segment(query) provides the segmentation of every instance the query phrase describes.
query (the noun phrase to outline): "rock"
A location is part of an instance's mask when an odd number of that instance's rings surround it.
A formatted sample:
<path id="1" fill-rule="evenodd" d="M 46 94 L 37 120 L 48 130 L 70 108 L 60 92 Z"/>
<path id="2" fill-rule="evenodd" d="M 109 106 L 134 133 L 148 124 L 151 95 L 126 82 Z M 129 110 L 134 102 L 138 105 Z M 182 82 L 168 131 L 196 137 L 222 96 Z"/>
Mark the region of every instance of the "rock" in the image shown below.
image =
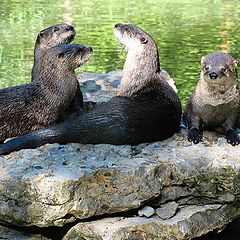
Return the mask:
<path id="1" fill-rule="evenodd" d="M 22 232 L 14 230 L 11 229 L 0 225 L 0 239 L 13 240 L 45 240 L 49 239 L 42 236 L 39 234 L 29 234 Z"/>
<path id="2" fill-rule="evenodd" d="M 79 223 L 69 230 L 63 239 L 64 240 L 72 240 L 70 239 L 80 240 L 84 239 L 88 240 L 92 239 L 101 240 L 124 240 L 128 239 L 147 240 L 156 240 L 160 239 L 169 240 L 176 240 L 191 239 L 202 235 L 210 230 L 214 230 L 215 228 L 222 229 L 224 225 L 229 221 L 230 211 L 235 217 L 239 215 L 240 211 L 238 207 L 215 204 L 216 205 L 194 206 L 188 206 L 181 209 L 173 218 L 166 220 L 162 220 L 155 215 L 153 218 L 132 217 L 124 218 L 123 217 L 107 218 L 89 222 Z"/>
<path id="3" fill-rule="evenodd" d="M 178 205 L 175 201 L 171 202 L 161 205 L 161 207 L 156 209 L 156 213 L 160 218 L 166 220 L 164 219 L 168 219 L 174 216 L 176 213 L 178 206 Z"/>
<path id="4" fill-rule="evenodd" d="M 69 144 L 65 145 L 53 144 L 47 144 L 39 148 L 19 151 L 5 156 L 0 156 L 0 222 L 21 226 L 37 226 L 41 227 L 56 226 L 62 226 L 77 219 L 87 221 L 90 217 L 99 219 L 110 214 L 117 214 L 119 221 L 128 229 L 126 234 L 135 230 L 143 235 L 156 237 L 160 235 L 164 228 L 176 230 L 184 239 L 191 239 L 185 236 L 197 236 L 217 228 L 221 228 L 240 215 L 237 207 L 240 201 L 240 148 L 230 146 L 222 136 L 214 133 L 204 132 L 204 142 L 196 145 L 187 141 L 186 132 L 182 132 L 162 142 L 147 143 L 136 146 L 115 146 L 106 144 L 94 145 Z M 90 90 L 89 100 L 100 102 L 117 94 L 121 72 L 113 72 L 108 74 L 85 74 L 80 81 Z M 164 215 L 175 215 L 167 220 L 162 220 L 157 216 L 147 219 L 140 217 L 134 217 L 138 210 L 150 204 L 153 208 L 162 207 L 166 204 L 175 201 L 179 211 L 168 212 Z M 188 218 L 185 218 L 183 226 L 176 219 L 190 209 L 197 209 L 197 212 L 192 211 Z M 124 239 L 125 229 L 119 228 L 118 234 Z M 163 226 L 162 224 L 172 222 L 172 218 L 176 220 L 175 224 Z M 217 204 L 220 208 L 209 209 Z M 100 235 L 93 230 L 94 234 L 101 239 Z M 120 217 L 131 215 L 125 220 Z M 89 231 L 84 224 L 84 232 Z M 150 228 L 157 232 L 150 233 Z M 126 222 L 133 223 L 134 228 Z M 154 227 L 162 227 L 158 230 Z M 90 80 L 89 84 L 86 79 Z"/>
<path id="5" fill-rule="evenodd" d="M 122 75 L 122 71 L 113 71 L 106 74 L 105 74 L 83 73 L 78 76 L 79 84 L 80 82 L 80 87 L 83 93 L 84 102 L 93 102 L 100 103 L 108 101 L 114 96 L 118 95 L 119 86 L 121 81 Z"/>
<path id="6" fill-rule="evenodd" d="M 237 202 L 239 201 L 240 177 L 239 171 L 240 163 L 240 149 L 227 144 L 223 147 L 216 144 L 207 147 L 203 144 L 193 145 L 185 140 L 186 135 L 180 134 L 161 142 L 144 144 L 134 147 L 129 146 L 95 145 L 67 144 L 68 145 L 48 144 L 36 149 L 22 150 L 0 158 L 0 221 L 22 226 L 36 225 L 41 227 L 54 226 L 61 226 L 76 219 L 83 219 L 104 214 L 119 213 L 143 207 L 145 202 L 155 199 L 156 205 L 174 201 L 181 205 L 223 204 Z"/>
<path id="7" fill-rule="evenodd" d="M 151 207 L 147 206 L 144 207 L 138 211 L 138 215 L 140 216 L 144 216 L 148 218 L 154 215 L 155 213 L 155 209 Z"/>

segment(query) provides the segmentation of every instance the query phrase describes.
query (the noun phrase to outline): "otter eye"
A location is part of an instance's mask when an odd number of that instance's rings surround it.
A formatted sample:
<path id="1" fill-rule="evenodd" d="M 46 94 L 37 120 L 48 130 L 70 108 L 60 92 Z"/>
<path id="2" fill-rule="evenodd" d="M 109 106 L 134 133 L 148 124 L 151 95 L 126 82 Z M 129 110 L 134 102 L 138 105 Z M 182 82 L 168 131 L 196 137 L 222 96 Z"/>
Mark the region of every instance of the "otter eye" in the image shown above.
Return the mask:
<path id="1" fill-rule="evenodd" d="M 53 32 L 59 31 L 60 28 L 56 26 L 53 28 Z"/>
<path id="2" fill-rule="evenodd" d="M 146 44 L 148 41 L 145 37 L 141 37 L 140 40 L 142 44 Z"/>
<path id="3" fill-rule="evenodd" d="M 224 66 L 221 70 L 223 71 L 221 72 L 227 72 L 229 70 L 225 67 Z"/>
<path id="4" fill-rule="evenodd" d="M 40 37 L 43 37 L 44 34 L 42 30 L 39 34 Z"/>
<path id="5" fill-rule="evenodd" d="M 226 75 L 228 75 L 228 68 L 226 67 L 222 67 L 221 70 L 222 73 Z"/>
<path id="6" fill-rule="evenodd" d="M 207 71 L 209 71 L 210 68 L 208 66 L 204 66 L 204 70 Z"/>
<path id="7" fill-rule="evenodd" d="M 58 54 L 58 58 L 64 57 L 64 53 L 62 52 Z"/>

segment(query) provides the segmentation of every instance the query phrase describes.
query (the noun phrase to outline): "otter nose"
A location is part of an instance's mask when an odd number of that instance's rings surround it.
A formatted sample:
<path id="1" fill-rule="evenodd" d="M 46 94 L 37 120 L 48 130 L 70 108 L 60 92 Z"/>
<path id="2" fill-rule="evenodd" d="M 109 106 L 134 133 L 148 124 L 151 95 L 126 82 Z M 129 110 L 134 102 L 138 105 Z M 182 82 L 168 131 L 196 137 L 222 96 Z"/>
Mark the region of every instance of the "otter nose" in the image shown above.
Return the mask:
<path id="1" fill-rule="evenodd" d="M 123 25 L 121 23 L 117 23 L 115 26 L 115 28 L 120 27 Z"/>
<path id="2" fill-rule="evenodd" d="M 73 32 L 74 28 L 74 27 L 70 25 L 69 25 L 65 28 L 68 30 L 72 30 Z"/>
<path id="3" fill-rule="evenodd" d="M 218 78 L 218 74 L 215 72 L 211 72 L 210 74 L 209 72 L 209 77 L 212 79 L 217 79 Z"/>
<path id="4" fill-rule="evenodd" d="M 89 47 L 90 52 L 94 52 L 93 51 L 92 47 Z"/>

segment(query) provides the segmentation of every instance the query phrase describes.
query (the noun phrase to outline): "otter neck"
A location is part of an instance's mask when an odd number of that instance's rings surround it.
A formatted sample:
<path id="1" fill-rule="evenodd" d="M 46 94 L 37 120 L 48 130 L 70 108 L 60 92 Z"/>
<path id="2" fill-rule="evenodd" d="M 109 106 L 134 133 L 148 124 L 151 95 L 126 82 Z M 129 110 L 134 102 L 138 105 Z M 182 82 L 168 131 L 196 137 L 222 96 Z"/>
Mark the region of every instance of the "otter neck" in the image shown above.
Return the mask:
<path id="1" fill-rule="evenodd" d="M 156 78 L 156 77 L 160 71 L 160 65 L 158 55 L 158 51 L 156 50 L 138 52 L 129 50 L 127 54 L 126 60 L 124 65 L 122 81 L 121 82 L 120 92 L 119 95 L 124 96 L 130 97 L 136 92 L 142 88 L 147 84 L 149 84 L 152 80 Z"/>
<path id="2" fill-rule="evenodd" d="M 43 58 L 45 52 L 46 52 L 43 47 L 42 48 L 40 44 L 35 44 L 34 55 L 34 62 L 32 70 L 32 81 L 34 81 L 38 79 L 41 66 L 41 65 Z"/>
<path id="3" fill-rule="evenodd" d="M 42 65 L 39 76 L 39 81 L 37 81 L 38 86 L 39 85 L 43 92 L 47 92 L 48 97 L 50 92 L 52 96 L 56 96 L 56 98 L 61 99 L 58 101 L 66 101 L 66 97 L 68 99 L 72 99 L 76 92 L 77 86 L 77 78 L 75 73 L 73 69 L 67 68 L 63 68 L 59 66 L 52 65 L 47 67 L 47 71 Z"/>

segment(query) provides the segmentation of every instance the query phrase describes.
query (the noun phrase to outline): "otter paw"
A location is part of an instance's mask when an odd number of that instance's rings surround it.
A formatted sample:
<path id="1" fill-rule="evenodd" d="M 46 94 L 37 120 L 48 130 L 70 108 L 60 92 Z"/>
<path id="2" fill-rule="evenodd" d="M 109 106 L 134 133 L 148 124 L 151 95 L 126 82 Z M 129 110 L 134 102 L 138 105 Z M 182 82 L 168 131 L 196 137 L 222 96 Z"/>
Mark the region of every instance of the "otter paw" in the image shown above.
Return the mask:
<path id="1" fill-rule="evenodd" d="M 202 141 L 202 135 L 199 129 L 197 128 L 191 128 L 188 132 L 188 141 L 193 142 L 195 144 L 200 143 L 198 142 Z"/>
<path id="2" fill-rule="evenodd" d="M 226 138 L 228 143 L 229 143 L 233 146 L 239 145 L 240 143 L 240 138 L 236 131 L 232 130 L 228 130 L 226 133 Z"/>

